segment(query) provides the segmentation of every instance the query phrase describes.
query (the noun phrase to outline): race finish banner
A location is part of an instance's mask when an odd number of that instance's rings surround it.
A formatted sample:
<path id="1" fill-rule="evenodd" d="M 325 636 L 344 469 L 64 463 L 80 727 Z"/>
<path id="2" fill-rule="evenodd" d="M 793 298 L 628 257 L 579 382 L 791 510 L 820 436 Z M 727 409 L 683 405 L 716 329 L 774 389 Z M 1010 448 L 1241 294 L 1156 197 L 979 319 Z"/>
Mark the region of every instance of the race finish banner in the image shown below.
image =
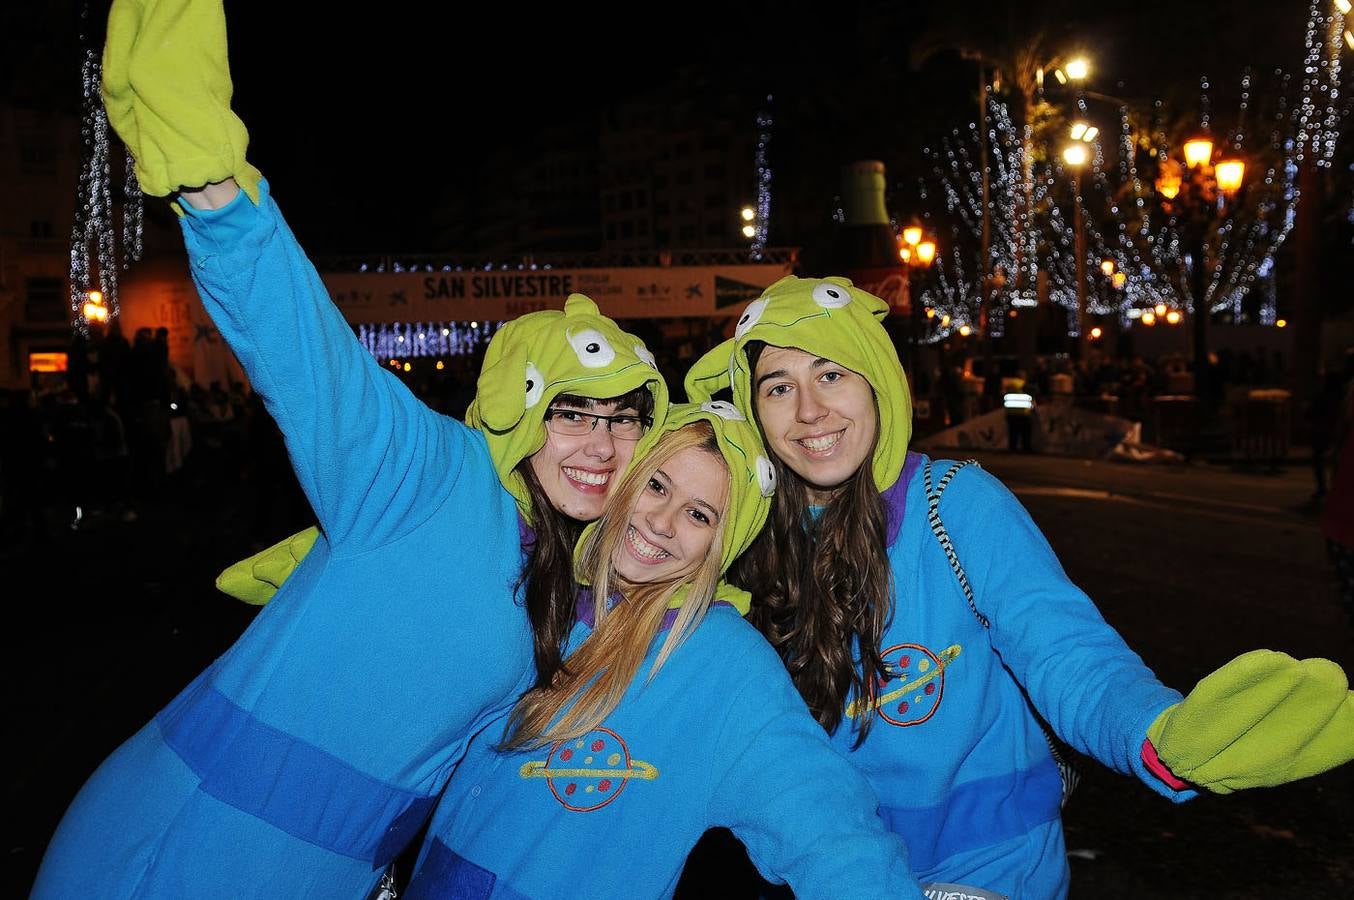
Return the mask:
<path id="1" fill-rule="evenodd" d="M 561 309 L 569 293 L 584 293 L 596 301 L 602 313 L 613 318 L 704 317 L 734 315 L 775 281 L 792 272 L 790 263 L 737 265 L 485 271 L 373 273 L 320 273 L 335 303 L 351 324 L 422 321 L 504 321 L 536 310 Z"/>

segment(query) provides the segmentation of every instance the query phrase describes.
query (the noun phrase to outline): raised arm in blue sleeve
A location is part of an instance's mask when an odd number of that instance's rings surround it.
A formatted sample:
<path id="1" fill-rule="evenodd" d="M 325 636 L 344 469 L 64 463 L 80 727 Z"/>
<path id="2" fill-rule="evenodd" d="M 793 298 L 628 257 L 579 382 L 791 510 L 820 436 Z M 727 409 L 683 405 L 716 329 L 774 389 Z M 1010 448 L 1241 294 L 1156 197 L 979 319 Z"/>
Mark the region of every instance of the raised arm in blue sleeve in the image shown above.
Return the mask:
<path id="1" fill-rule="evenodd" d="M 242 192 L 226 207 L 216 210 L 186 209 L 182 222 L 193 278 L 206 307 L 283 432 L 297 475 L 332 545 L 341 553 L 383 545 L 417 526 L 448 497 L 460 472 L 469 430 L 427 408 L 361 346 L 279 212 L 265 180 L 257 207 Z"/>

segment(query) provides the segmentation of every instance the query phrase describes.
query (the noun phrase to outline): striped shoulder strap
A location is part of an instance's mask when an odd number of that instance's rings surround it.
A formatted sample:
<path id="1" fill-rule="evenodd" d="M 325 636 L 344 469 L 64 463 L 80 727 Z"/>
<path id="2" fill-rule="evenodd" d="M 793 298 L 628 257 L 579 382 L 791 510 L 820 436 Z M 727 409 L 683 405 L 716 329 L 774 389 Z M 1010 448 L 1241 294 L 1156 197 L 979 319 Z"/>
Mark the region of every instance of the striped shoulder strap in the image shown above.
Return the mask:
<path id="1" fill-rule="evenodd" d="M 990 629 L 990 621 L 976 606 L 973 591 L 946 529 L 940 517 L 939 505 L 942 494 L 957 472 L 970 465 L 980 465 L 976 460 L 971 459 L 952 465 L 934 486 L 931 462 L 928 458 L 923 469 L 924 485 L 928 503 L 928 520 L 955 574 L 972 612 L 985 629 Z M 1023 686 L 1019 686 L 1031 711 L 1042 730 L 1061 779 L 1063 788 L 1061 803 L 1064 807 L 1081 779 L 1081 772 L 1069 749 L 1053 731 L 1051 727 L 1034 706 Z"/>
<path id="2" fill-rule="evenodd" d="M 938 483 L 933 486 L 932 462 L 928 459 L 923 470 L 924 486 L 928 504 L 928 521 L 940 544 L 955 574 L 972 612 L 979 622 L 986 628 L 990 628 L 990 621 L 976 606 L 974 595 L 966 574 L 959 560 L 951 539 L 940 517 L 939 506 L 942 494 L 956 473 L 970 465 L 979 466 L 977 460 L 971 459 L 952 465 L 944 474 Z"/>

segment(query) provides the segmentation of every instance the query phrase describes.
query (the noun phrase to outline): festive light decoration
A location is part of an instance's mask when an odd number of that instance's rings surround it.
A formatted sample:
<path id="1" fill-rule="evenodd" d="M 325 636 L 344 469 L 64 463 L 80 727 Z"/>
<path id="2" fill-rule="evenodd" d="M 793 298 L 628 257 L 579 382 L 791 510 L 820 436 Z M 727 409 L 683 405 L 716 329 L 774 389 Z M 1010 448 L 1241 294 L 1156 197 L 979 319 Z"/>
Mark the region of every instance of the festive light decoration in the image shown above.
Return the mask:
<path id="1" fill-rule="evenodd" d="M 487 346 L 491 337 L 503 323 L 475 322 L 431 322 L 364 324 L 358 325 L 358 340 L 378 361 L 385 360 L 393 367 L 397 367 L 400 360 L 410 358 L 464 356 L 480 351 Z"/>
<path id="2" fill-rule="evenodd" d="M 1329 167 L 1338 141 L 1340 121 L 1343 113 L 1340 107 L 1340 86 L 1342 36 L 1349 5 L 1341 0 L 1311 0 L 1306 31 L 1301 98 L 1297 111 L 1296 159 L 1301 163 L 1309 154 L 1317 167 Z"/>
<path id="3" fill-rule="evenodd" d="M 103 323 L 120 314 L 116 236 L 113 221 L 109 132 L 109 124 L 100 93 L 101 62 L 98 50 L 85 46 L 82 59 L 81 149 L 69 267 L 69 300 L 73 329 L 86 336 L 91 322 Z M 141 259 L 143 208 L 142 194 L 133 172 L 133 160 L 125 153 L 123 224 L 124 269 L 129 261 Z M 82 10 L 81 43 L 85 45 L 90 24 L 90 11 L 87 3 Z M 91 262 L 96 263 L 98 290 L 94 291 L 94 275 Z M 100 303 L 88 303 L 93 291 L 100 295 Z"/>
<path id="4" fill-rule="evenodd" d="M 1228 130 L 1223 162 L 1206 170 L 1214 146 L 1190 148 L 1198 171 L 1185 167 L 1182 151 L 1163 130 L 1166 113 L 1159 100 L 1145 121 L 1121 107 L 1119 135 L 1111 144 L 1086 139 L 1089 122 L 1073 127 L 1082 139 L 1070 146 L 1088 149 L 1073 162 L 1087 169 L 1091 184 L 1082 192 L 1088 271 L 1107 266 L 1087 294 L 1088 314 L 1117 316 L 1121 323 L 1165 319 L 1169 310 L 1195 309 L 1189 273 L 1196 264 L 1208 267 L 1203 302 L 1211 312 L 1229 311 L 1234 319 L 1274 323 L 1274 255 L 1294 224 L 1300 111 L 1289 103 L 1290 76 L 1276 70 L 1267 110 L 1253 110 L 1253 75 L 1248 69 L 1243 75 L 1235 130 Z M 1016 127 L 1005 104 L 989 94 L 990 199 L 988 222 L 991 234 L 992 271 L 1015 276 L 994 293 L 989 325 L 992 336 L 1000 336 L 1006 311 L 1037 304 L 1041 298 L 1068 309 L 1068 334 L 1077 336 L 1075 234 L 1070 226 L 1073 176 L 1051 152 L 1029 167 L 1027 128 Z M 967 135 L 956 128 L 937 148 L 927 148 L 955 230 L 954 252 L 937 266 L 936 285 L 923 296 L 927 304 L 973 322 L 977 289 L 965 270 L 981 271 L 980 260 L 959 250 L 961 232 L 979 238 L 983 222 L 976 126 Z M 1227 198 L 1209 224 L 1201 259 L 1187 245 L 1184 219 L 1173 203 L 1188 187 L 1193 198 L 1198 178 L 1205 177 Z M 1201 78 L 1201 128 L 1212 120 L 1208 77 Z M 1269 130 L 1268 141 L 1247 141 L 1249 132 Z M 1144 318 L 1139 310 L 1160 305 L 1162 311 Z M 1022 171 L 1033 171 L 1028 185 L 1022 184 Z M 1112 151 L 1118 174 L 1107 160 L 1106 151 Z M 948 335 L 935 329 L 932 341 Z"/>
<path id="5" fill-rule="evenodd" d="M 773 95 L 767 95 L 764 109 L 758 113 L 756 121 L 758 133 L 757 146 L 755 156 L 755 166 L 757 181 L 757 192 L 756 215 L 754 221 L 755 229 L 748 257 L 753 261 L 761 261 L 764 257 L 768 238 L 770 219 L 772 173 L 768 159 L 768 155 L 773 119 L 770 111 Z"/>

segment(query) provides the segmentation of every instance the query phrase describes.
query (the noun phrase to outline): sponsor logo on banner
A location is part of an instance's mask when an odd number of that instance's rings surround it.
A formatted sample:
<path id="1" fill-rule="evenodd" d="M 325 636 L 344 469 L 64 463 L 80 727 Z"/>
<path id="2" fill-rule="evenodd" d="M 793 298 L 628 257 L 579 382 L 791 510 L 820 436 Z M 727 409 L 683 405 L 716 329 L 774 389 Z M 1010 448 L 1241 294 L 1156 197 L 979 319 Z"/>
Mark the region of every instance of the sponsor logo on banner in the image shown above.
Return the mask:
<path id="1" fill-rule="evenodd" d="M 752 284 L 721 276 L 715 275 L 715 305 L 717 309 L 722 309 L 730 306 L 743 305 L 757 299 L 765 289 L 765 285 Z"/>

